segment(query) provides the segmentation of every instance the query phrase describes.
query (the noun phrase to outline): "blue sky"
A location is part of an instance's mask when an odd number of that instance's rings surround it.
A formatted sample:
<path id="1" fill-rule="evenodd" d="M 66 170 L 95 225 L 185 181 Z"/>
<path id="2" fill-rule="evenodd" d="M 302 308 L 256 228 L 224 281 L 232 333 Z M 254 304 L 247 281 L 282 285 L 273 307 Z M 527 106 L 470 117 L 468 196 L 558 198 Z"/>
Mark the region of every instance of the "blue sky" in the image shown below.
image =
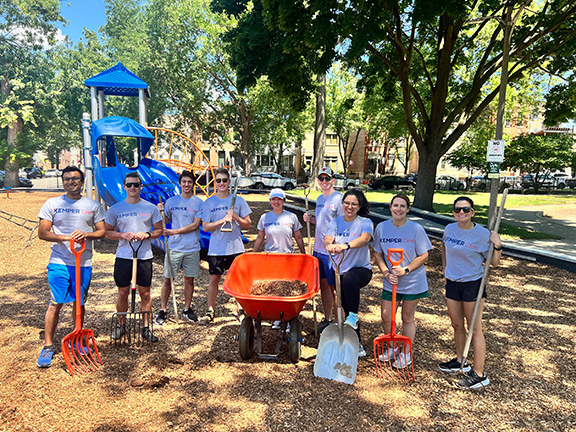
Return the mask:
<path id="1" fill-rule="evenodd" d="M 63 0 L 61 3 L 61 15 L 69 22 L 67 26 L 59 25 L 63 35 L 68 35 L 74 44 L 78 42 L 82 35 L 84 27 L 90 30 L 96 31 L 106 22 L 106 18 L 104 0 Z"/>

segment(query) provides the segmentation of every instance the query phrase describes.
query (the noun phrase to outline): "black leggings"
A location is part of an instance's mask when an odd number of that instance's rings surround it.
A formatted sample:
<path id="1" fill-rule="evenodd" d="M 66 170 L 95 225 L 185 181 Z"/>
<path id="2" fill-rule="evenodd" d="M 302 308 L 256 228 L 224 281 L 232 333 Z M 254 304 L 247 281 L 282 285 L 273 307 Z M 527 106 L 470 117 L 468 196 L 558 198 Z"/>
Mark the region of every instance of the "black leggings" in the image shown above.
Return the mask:
<path id="1" fill-rule="evenodd" d="M 358 313 L 360 300 L 360 289 L 368 285 L 372 277 L 372 271 L 373 270 L 361 267 L 352 268 L 341 276 L 341 283 L 342 305 L 346 316 L 351 312 Z M 360 326 L 358 326 L 357 333 L 360 340 Z"/>

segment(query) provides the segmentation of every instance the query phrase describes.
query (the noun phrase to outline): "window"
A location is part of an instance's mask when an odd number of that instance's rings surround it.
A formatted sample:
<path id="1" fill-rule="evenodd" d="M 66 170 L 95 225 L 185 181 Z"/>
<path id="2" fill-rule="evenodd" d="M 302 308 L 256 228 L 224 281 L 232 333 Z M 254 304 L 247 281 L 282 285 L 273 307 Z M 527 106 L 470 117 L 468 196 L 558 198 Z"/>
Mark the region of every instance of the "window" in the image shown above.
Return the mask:
<path id="1" fill-rule="evenodd" d="M 338 144 L 338 142 L 337 135 L 333 134 L 327 134 L 326 137 L 326 145 L 329 146 L 337 146 Z"/>

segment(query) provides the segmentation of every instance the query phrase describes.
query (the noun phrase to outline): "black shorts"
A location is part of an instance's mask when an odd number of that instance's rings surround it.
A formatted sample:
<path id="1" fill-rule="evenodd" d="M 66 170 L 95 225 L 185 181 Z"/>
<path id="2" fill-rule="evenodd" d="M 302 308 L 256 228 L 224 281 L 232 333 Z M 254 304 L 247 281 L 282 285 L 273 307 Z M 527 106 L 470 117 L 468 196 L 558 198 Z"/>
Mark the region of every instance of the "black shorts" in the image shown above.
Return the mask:
<path id="1" fill-rule="evenodd" d="M 229 269 L 233 262 L 236 257 L 241 254 L 233 254 L 235 255 L 215 256 L 207 256 L 207 261 L 209 265 L 209 275 L 222 275 L 225 271 Z"/>
<path id="2" fill-rule="evenodd" d="M 482 278 L 474 281 L 462 282 L 457 282 L 447 279 L 446 284 L 446 297 L 452 300 L 466 302 L 475 302 L 477 297 Z M 486 286 L 483 292 L 482 298 L 487 298 Z"/>
<path id="3" fill-rule="evenodd" d="M 114 268 L 114 278 L 115 282 L 118 287 L 127 287 L 131 285 L 133 259 L 116 258 Z M 152 263 L 153 259 L 142 260 L 138 259 L 137 262 L 137 273 L 136 282 L 138 286 L 149 287 L 151 286 L 152 278 Z"/>

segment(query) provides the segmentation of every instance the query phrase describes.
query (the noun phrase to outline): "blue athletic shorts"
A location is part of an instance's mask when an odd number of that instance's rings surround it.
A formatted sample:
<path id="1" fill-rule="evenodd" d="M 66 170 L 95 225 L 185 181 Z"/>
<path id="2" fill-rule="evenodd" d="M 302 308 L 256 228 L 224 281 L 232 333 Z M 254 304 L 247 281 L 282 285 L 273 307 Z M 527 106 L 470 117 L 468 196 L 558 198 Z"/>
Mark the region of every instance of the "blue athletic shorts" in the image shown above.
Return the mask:
<path id="1" fill-rule="evenodd" d="M 70 303 L 76 300 L 76 283 L 75 266 L 67 266 L 63 264 L 57 264 L 51 263 L 47 265 L 48 273 L 48 281 L 51 291 L 51 304 L 59 304 Z M 92 275 L 92 267 L 81 267 L 81 304 L 84 305 L 86 300 Z"/>
<path id="2" fill-rule="evenodd" d="M 327 279 L 329 285 L 334 287 L 335 281 L 335 276 L 334 271 L 331 260 L 327 254 L 317 253 L 319 252 L 314 251 L 312 255 L 319 260 L 319 267 L 320 279 Z"/>

